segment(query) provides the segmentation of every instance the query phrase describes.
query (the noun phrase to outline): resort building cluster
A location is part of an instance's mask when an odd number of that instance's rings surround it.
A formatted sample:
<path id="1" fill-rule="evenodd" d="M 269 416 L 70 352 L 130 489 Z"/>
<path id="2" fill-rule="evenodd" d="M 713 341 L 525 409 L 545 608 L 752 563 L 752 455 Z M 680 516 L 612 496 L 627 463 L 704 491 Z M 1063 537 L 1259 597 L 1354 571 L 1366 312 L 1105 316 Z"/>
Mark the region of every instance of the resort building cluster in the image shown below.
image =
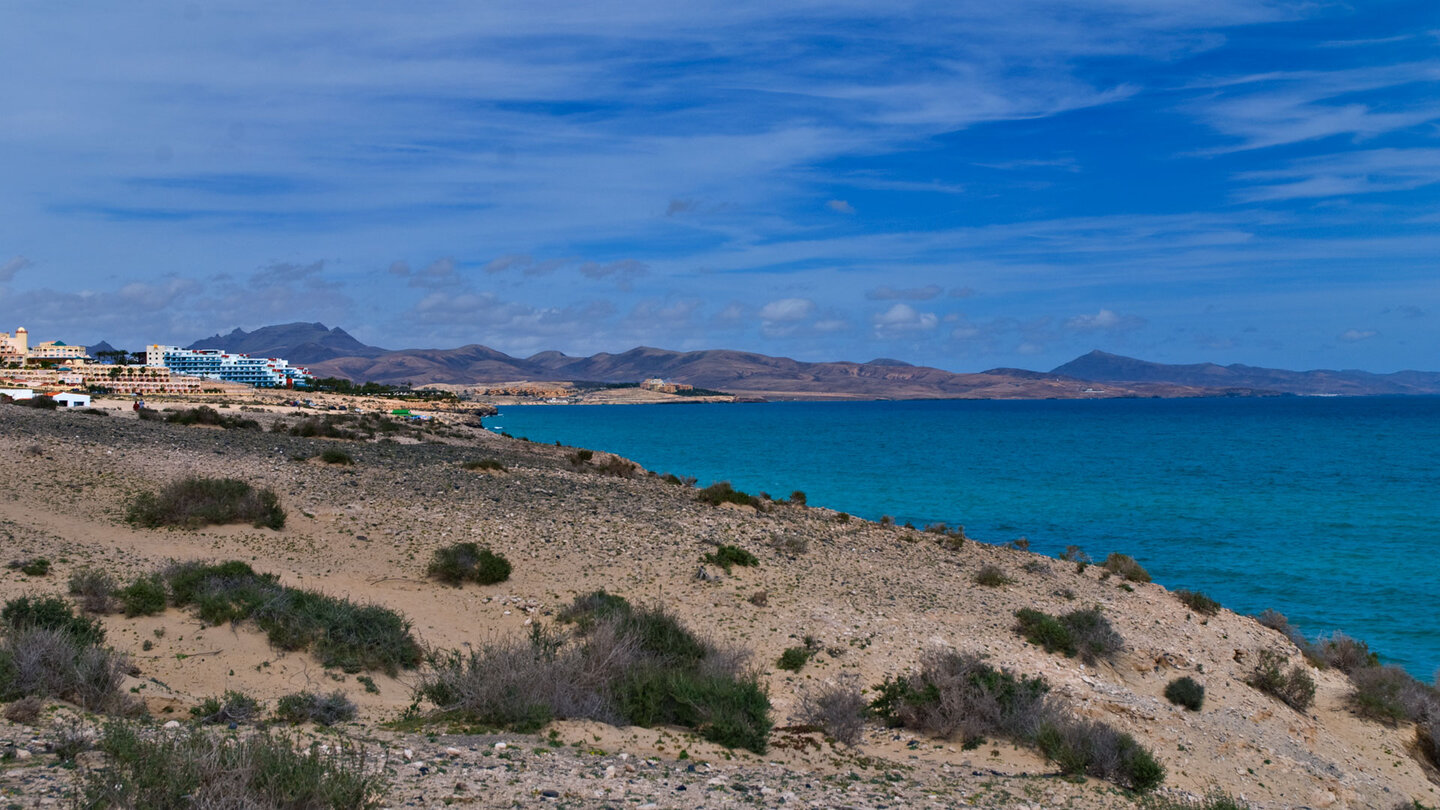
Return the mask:
<path id="1" fill-rule="evenodd" d="M 28 331 L 22 326 L 13 333 L 0 332 L 0 392 L 18 399 L 15 393 L 35 390 L 52 394 L 83 391 L 133 395 L 202 393 L 223 390 L 229 387 L 287 388 L 307 387 L 314 378 L 307 370 L 278 358 L 262 358 L 210 349 L 194 350 L 156 344 L 147 346 L 143 355 L 101 352 L 101 360 L 90 357 L 86 348 L 52 340 L 30 346 Z"/>

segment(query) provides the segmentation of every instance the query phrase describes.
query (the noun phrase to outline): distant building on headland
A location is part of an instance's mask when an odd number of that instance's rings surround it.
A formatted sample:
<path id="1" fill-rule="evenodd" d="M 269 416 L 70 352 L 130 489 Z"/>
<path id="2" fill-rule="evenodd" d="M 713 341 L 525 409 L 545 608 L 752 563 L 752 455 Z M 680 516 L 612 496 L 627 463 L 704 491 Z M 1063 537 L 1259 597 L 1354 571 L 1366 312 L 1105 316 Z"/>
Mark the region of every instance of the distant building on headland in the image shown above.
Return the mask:
<path id="1" fill-rule="evenodd" d="M 146 347 L 145 362 L 147 367 L 164 367 L 175 374 L 239 383 L 264 388 L 290 388 L 309 385 L 314 378 L 305 368 L 291 365 L 284 359 L 251 357 L 247 355 L 230 353 L 215 349 L 196 350 L 153 344 Z"/>
<path id="2" fill-rule="evenodd" d="M 688 384 L 678 383 L 668 383 L 662 379 L 658 378 L 651 378 L 641 382 L 639 386 L 641 389 L 655 392 L 668 393 L 674 394 L 683 391 L 688 391 L 693 390 L 693 386 Z"/>

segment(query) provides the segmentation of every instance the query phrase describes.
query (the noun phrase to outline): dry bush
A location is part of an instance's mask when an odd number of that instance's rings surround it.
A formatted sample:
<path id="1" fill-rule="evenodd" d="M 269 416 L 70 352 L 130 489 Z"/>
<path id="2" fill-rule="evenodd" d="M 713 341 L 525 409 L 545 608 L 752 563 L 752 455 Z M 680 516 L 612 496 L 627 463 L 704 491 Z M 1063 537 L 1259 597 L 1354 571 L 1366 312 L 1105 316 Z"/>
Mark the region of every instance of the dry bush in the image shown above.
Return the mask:
<path id="1" fill-rule="evenodd" d="M 1440 709 L 1440 703 L 1433 690 L 1425 686 L 1399 667 L 1378 665 L 1361 668 L 1349 673 L 1353 688 L 1346 698 L 1348 706 L 1359 716 L 1393 725 L 1402 722 L 1421 719 L 1432 711 L 1432 706 Z"/>
<path id="2" fill-rule="evenodd" d="M 820 728 L 830 737 L 846 745 L 853 746 L 860 741 L 864 728 L 867 704 L 857 684 L 850 680 L 835 683 L 824 684 L 805 693 L 801 700 L 798 717 L 803 723 Z"/>
<path id="3" fill-rule="evenodd" d="M 1362 669 L 1378 666 L 1378 655 L 1370 651 L 1367 644 L 1338 631 L 1330 637 L 1317 639 L 1313 645 L 1309 645 L 1315 659 L 1326 667 L 1332 667 L 1352 676 Z"/>
<path id="4" fill-rule="evenodd" d="M 1107 557 L 1103 565 L 1106 571 L 1119 576 L 1130 582 L 1138 582 L 1143 583 L 1150 582 L 1151 578 L 1147 571 L 1132 557 L 1115 551 Z"/>
<path id="5" fill-rule="evenodd" d="M 84 644 L 63 630 L 39 627 L 10 631 L 0 649 L 0 699 L 30 696 L 68 700 L 92 711 L 123 711 L 128 709 L 127 697 L 121 687 L 131 664 L 125 656 L 94 644 Z"/>
<path id="6" fill-rule="evenodd" d="M 35 695 L 29 695 L 15 701 L 6 707 L 4 714 L 5 719 L 11 722 L 29 725 L 34 723 L 39 717 L 45 705 L 45 701 Z"/>
<path id="7" fill-rule="evenodd" d="M 73 573 L 69 580 L 69 594 L 78 597 L 81 608 L 87 613 L 106 614 L 116 611 L 118 604 L 115 594 L 118 586 L 114 578 L 108 572 L 88 568 Z"/>

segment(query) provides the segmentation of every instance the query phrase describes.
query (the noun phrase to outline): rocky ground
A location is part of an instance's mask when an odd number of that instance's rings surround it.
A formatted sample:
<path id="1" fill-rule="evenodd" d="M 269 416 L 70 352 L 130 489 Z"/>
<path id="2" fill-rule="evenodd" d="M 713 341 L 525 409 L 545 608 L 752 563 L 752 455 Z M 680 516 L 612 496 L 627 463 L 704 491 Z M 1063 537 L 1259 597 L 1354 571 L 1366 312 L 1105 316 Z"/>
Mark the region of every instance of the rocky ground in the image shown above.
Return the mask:
<path id="1" fill-rule="evenodd" d="M 180 609 L 145 618 L 104 617 L 110 644 L 132 656 L 139 669 L 130 685 L 156 720 L 184 719 L 197 701 L 233 688 L 268 702 L 301 689 L 343 689 L 362 709 L 357 722 L 298 733 L 354 739 L 389 776 L 391 806 L 514 806 L 548 802 L 575 807 L 904 806 L 1134 808 L 1138 800 L 1106 782 L 1065 780 L 1034 751 L 993 741 L 976 749 L 871 725 L 854 748 L 794 725 L 799 699 L 820 684 L 849 678 L 867 687 L 912 668 L 927 648 L 975 651 L 1016 672 L 1043 675 L 1075 711 L 1132 733 L 1167 766 L 1163 797 L 1197 796 L 1218 787 L 1260 808 L 1391 808 L 1406 800 L 1440 805 L 1435 772 L 1413 757 L 1414 729 L 1359 720 L 1343 706 L 1349 683 L 1341 673 L 1314 670 L 1318 699 L 1307 713 L 1298 713 L 1244 683 L 1260 650 L 1272 649 L 1301 662 L 1291 642 L 1244 616 L 1194 614 L 1160 585 L 1132 583 L 1015 549 L 968 542 L 952 551 L 930 534 L 851 519 L 819 507 L 719 508 L 697 503 L 694 490 L 645 475 L 621 479 L 592 472 L 605 453 L 578 470 L 564 449 L 504 439 L 461 422 L 386 443 L 305 439 L 274 433 L 141 422 L 122 402 L 107 416 L 0 406 L 0 547 L 6 560 L 46 556 L 54 565 L 45 577 L 0 570 L 0 598 L 64 592 L 71 571 L 101 566 L 122 577 L 155 570 L 173 559 L 240 559 L 291 584 L 402 610 L 429 648 L 458 649 L 546 623 L 578 594 L 602 588 L 638 603 L 662 604 L 713 641 L 749 650 L 769 691 L 777 726 L 765 755 L 723 750 L 679 729 L 616 728 L 591 722 L 561 721 L 537 736 L 399 732 L 389 725 L 411 702 L 416 674 L 373 675 L 378 694 L 304 653 L 281 653 L 251 626 L 208 627 Z M 194 530 L 137 530 L 122 519 L 128 499 L 184 475 L 234 476 L 277 491 L 290 517 L 280 532 L 240 525 Z M 58 768 L 48 749 L 75 711 L 55 703 L 33 724 L 0 723 L 0 749 L 15 749 L 0 765 L 0 797 L 14 806 L 60 806 L 98 753 L 82 754 L 79 768 Z M 1055 614 L 1098 605 L 1126 641 L 1120 656 L 1092 668 L 1030 645 L 1012 631 L 1014 610 L 1032 606 Z M 500 585 L 451 588 L 426 579 L 424 569 L 434 549 L 465 540 L 489 545 L 514 563 L 512 578 Z M 1203 712 L 1188 712 L 1165 701 L 1161 690 L 1178 674 L 1201 680 L 1207 691 Z M 700 561 L 718 542 L 738 545 L 757 555 L 761 565 L 725 573 Z M 776 668 L 779 654 L 809 635 L 823 650 L 798 674 Z M 991 589 L 972 581 L 982 565 L 998 565 L 1016 582 Z M 352 466 L 323 465 L 315 455 L 338 444 L 355 458 Z M 504 462 L 507 472 L 469 472 L 461 462 L 488 457 Z M 287 409 L 245 413 L 232 414 L 295 421 Z"/>

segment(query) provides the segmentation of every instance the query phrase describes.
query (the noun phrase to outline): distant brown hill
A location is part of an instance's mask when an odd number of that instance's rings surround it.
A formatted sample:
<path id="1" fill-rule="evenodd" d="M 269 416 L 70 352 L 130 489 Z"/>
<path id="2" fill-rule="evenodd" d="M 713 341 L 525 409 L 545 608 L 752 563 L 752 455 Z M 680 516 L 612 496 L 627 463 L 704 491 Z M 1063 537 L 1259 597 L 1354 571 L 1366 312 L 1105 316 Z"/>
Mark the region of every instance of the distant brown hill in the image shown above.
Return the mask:
<path id="1" fill-rule="evenodd" d="M 360 382 L 472 385 L 518 381 L 632 382 L 653 378 L 741 394 L 780 398 L 988 398 L 992 399 L 1314 395 L 1440 395 L 1440 373 L 1410 371 L 1382 375 L 1361 371 L 1291 371 L 1247 366 L 1210 364 L 1166 365 L 1095 351 L 1047 372 L 1002 367 L 978 373 L 958 373 L 883 357 L 867 362 L 808 362 L 736 350 L 674 351 L 650 347 L 578 357 L 551 350 L 520 359 L 477 343 L 452 349 L 389 350 L 363 344 L 338 327 L 331 330 L 322 324 L 296 323 L 213 336 L 191 345 L 195 348 L 214 348 L 280 357 L 306 365 L 318 376 L 337 376 Z"/>
<path id="2" fill-rule="evenodd" d="M 310 370 L 319 375 L 391 383 L 442 383 L 468 385 L 521 380 L 624 382 L 658 378 L 704 388 L 774 398 L 1051 398 L 1141 396 L 1215 396 L 1222 392 L 1160 383 L 1094 386 L 1082 380 L 1037 372 L 1007 373 L 1003 371 L 963 374 L 888 360 L 876 362 L 810 362 L 730 350 L 678 352 L 642 346 L 620 354 L 602 353 L 587 357 L 574 357 L 551 351 L 520 359 L 480 345 L 446 350 L 410 350 L 391 352 L 372 358 L 338 358 L 313 364 Z"/>
<path id="3" fill-rule="evenodd" d="M 1225 366 L 1209 363 L 1178 365 L 1158 364 L 1107 353 L 1096 350 L 1056 368 L 1051 373 L 1095 381 L 1132 383 L 1143 382 L 1209 387 L 1226 387 L 1264 389 L 1302 395 L 1338 395 L 1361 396 L 1386 395 L 1440 395 L 1440 373 L 1409 371 L 1381 374 L 1355 370 L 1327 370 L 1291 371 L 1236 364 Z"/>

